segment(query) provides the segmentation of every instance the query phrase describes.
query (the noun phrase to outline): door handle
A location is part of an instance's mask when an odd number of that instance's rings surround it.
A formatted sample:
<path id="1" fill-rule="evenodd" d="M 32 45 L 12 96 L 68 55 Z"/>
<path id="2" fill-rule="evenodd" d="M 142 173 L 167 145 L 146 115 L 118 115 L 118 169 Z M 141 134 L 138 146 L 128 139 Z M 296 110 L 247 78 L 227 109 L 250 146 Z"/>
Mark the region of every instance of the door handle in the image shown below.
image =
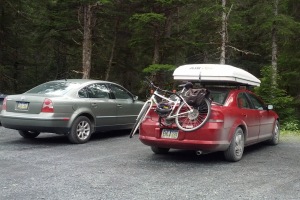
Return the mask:
<path id="1" fill-rule="evenodd" d="M 117 107 L 121 108 L 122 106 L 122 104 L 117 104 Z"/>

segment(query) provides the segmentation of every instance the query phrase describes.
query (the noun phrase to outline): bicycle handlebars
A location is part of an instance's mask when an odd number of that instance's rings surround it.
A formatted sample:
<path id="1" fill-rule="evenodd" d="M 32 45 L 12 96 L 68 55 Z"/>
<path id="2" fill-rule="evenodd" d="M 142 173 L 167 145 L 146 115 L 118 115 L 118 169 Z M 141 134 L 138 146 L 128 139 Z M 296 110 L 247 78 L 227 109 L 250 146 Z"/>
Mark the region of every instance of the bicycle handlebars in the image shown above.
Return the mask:
<path id="1" fill-rule="evenodd" d="M 164 92 L 170 94 L 175 94 L 176 96 L 180 96 L 176 93 L 171 91 L 165 90 L 162 89 L 155 85 L 154 84 L 149 78 L 145 77 L 145 80 L 146 78 L 148 84 L 152 87 L 153 87 L 158 90 L 162 92 Z M 183 87 L 187 90 L 191 88 L 193 88 L 193 83 L 189 82 L 187 82 L 184 84 L 179 85 L 179 87 L 183 88 Z"/>
<path id="2" fill-rule="evenodd" d="M 154 84 L 150 79 L 146 78 L 147 81 L 150 86 L 153 87 L 158 90 L 162 92 L 164 92 L 170 94 L 174 94 L 174 92 L 166 90 L 164 90 L 155 85 Z"/>

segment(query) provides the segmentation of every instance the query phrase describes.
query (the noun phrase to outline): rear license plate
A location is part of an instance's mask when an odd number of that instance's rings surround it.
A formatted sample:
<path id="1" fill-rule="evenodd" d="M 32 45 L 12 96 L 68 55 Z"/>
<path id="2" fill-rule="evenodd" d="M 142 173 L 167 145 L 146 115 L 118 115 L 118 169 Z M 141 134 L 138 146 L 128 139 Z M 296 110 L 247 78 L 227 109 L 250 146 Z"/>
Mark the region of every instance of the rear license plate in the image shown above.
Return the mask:
<path id="1" fill-rule="evenodd" d="M 170 129 L 163 129 L 162 131 L 161 138 L 176 139 L 178 138 L 178 130 Z"/>
<path id="2" fill-rule="evenodd" d="M 19 110 L 28 110 L 28 106 L 30 104 L 27 102 L 17 102 L 17 106 L 16 109 Z"/>

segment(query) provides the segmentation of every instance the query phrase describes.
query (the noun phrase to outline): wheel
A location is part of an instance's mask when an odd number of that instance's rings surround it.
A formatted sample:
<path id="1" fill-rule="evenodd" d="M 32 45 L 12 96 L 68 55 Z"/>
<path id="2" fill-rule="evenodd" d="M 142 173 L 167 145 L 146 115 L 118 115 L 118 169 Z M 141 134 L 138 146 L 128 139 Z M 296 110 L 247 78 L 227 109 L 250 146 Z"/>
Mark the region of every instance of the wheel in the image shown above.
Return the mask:
<path id="1" fill-rule="evenodd" d="M 279 142 L 280 132 L 280 128 L 279 121 L 276 120 L 274 128 L 272 138 L 266 142 L 269 144 L 272 145 L 277 145 Z"/>
<path id="2" fill-rule="evenodd" d="M 236 130 L 229 147 L 224 153 L 225 158 L 226 160 L 235 162 L 240 160 L 242 157 L 244 150 L 244 133 L 243 131 L 239 126 Z"/>
<path id="3" fill-rule="evenodd" d="M 163 148 L 152 146 L 151 145 L 151 150 L 156 154 L 165 154 L 169 152 L 169 148 Z"/>
<path id="4" fill-rule="evenodd" d="M 142 122 L 144 118 L 147 113 L 150 106 L 150 102 L 146 102 L 143 106 L 139 114 L 133 127 L 130 134 L 130 138 L 134 137 L 133 136 L 136 132 Z"/>
<path id="5" fill-rule="evenodd" d="M 188 112 L 188 108 L 186 104 L 181 104 L 178 109 L 177 108 L 175 122 L 179 129 L 183 130 L 184 131 L 193 131 L 200 128 L 201 127 L 207 122 L 210 116 L 211 110 L 211 105 L 209 100 L 205 98 L 203 102 L 198 106 L 196 107 L 191 107 L 193 108 L 192 112 Z"/>
<path id="6" fill-rule="evenodd" d="M 86 143 L 90 138 L 92 133 L 92 126 L 91 122 L 88 117 L 83 116 L 79 116 L 79 117 L 75 119 L 73 123 L 69 135 L 68 133 L 68 138 L 71 143 L 78 144 Z"/>
<path id="7" fill-rule="evenodd" d="M 33 131 L 19 130 L 18 131 L 19 133 L 22 137 L 27 138 L 33 138 L 37 137 L 40 133 L 40 132 Z"/>

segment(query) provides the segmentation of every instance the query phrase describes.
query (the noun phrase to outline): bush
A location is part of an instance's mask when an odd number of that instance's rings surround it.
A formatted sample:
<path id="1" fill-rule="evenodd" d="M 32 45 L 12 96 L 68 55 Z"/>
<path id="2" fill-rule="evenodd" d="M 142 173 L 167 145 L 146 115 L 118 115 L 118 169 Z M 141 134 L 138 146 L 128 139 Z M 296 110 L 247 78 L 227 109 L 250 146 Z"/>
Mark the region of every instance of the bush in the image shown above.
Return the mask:
<path id="1" fill-rule="evenodd" d="M 299 121 L 297 120 L 290 120 L 292 121 L 285 122 L 285 123 L 281 125 L 281 130 L 284 131 L 288 131 L 299 132 L 300 128 L 299 130 Z"/>
<path id="2" fill-rule="evenodd" d="M 288 93 L 282 89 L 280 89 L 276 83 L 272 80 L 273 74 L 273 69 L 269 66 L 267 66 L 262 68 L 261 73 L 263 78 L 261 79 L 261 83 L 260 87 L 255 87 L 255 92 L 268 104 L 272 104 L 274 107 L 274 112 L 275 110 L 278 114 L 282 125 L 281 129 L 291 130 L 295 130 L 295 131 L 299 130 L 299 122 L 297 119 L 295 110 L 296 104 L 294 98 L 286 94 Z M 281 76 L 277 75 L 277 82 L 280 82 L 280 77 Z"/>

